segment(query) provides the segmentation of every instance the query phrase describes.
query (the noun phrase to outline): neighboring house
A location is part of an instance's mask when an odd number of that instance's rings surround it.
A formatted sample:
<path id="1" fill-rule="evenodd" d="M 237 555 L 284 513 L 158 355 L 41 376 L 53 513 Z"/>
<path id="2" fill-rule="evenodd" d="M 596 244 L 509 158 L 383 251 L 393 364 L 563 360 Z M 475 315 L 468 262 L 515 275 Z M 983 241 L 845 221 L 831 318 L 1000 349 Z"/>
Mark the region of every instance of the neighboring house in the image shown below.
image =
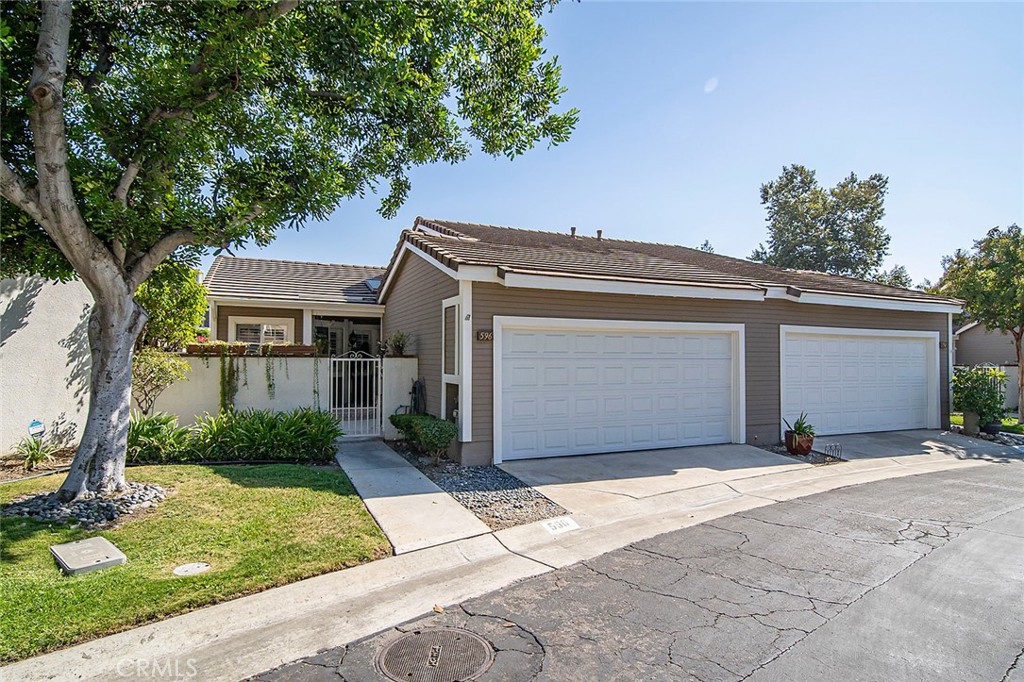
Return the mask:
<path id="1" fill-rule="evenodd" d="M 412 230 L 403 231 L 380 292 L 384 335 L 398 329 L 415 335 L 428 412 L 457 419 L 460 426 L 458 453 L 463 464 L 480 464 L 522 458 L 622 451 L 729 442 L 776 443 L 784 425 L 805 410 L 820 435 L 947 426 L 952 315 L 962 309 L 954 299 L 821 273 L 786 270 L 676 246 L 433 220 L 417 219 Z"/>
<path id="2" fill-rule="evenodd" d="M 214 340 L 260 343 L 318 344 L 325 355 L 339 355 L 355 349 L 376 354 L 380 340 L 380 322 L 384 307 L 377 304 L 377 292 L 386 269 L 380 267 L 218 256 L 206 276 L 204 283 L 208 290 L 210 333 Z"/>
<path id="3" fill-rule="evenodd" d="M 978 322 L 970 322 L 954 333 L 954 365 L 959 366 L 972 366 L 982 364 L 1000 366 L 1006 375 L 1006 384 L 1004 406 L 1010 410 L 1018 410 L 1018 365 L 1013 337 L 1009 333 L 989 330 L 985 325 Z"/>
<path id="4" fill-rule="evenodd" d="M 82 282 L 52 283 L 38 277 L 20 277 L 0 281 L 0 401 L 0 453 L 7 453 L 22 439 L 28 436 L 28 424 L 36 419 L 44 423 L 48 440 L 62 444 L 75 445 L 85 423 L 88 409 L 90 361 L 87 332 L 88 316 L 92 306 L 92 297 Z"/>
<path id="5" fill-rule="evenodd" d="M 990 364 L 998 366 L 1011 365 L 1016 366 L 1017 362 L 1015 346 L 1013 338 L 1008 332 L 990 331 L 985 325 L 978 322 L 972 322 L 955 331 L 954 340 L 954 364 L 958 366 L 972 366 L 980 364 Z"/>

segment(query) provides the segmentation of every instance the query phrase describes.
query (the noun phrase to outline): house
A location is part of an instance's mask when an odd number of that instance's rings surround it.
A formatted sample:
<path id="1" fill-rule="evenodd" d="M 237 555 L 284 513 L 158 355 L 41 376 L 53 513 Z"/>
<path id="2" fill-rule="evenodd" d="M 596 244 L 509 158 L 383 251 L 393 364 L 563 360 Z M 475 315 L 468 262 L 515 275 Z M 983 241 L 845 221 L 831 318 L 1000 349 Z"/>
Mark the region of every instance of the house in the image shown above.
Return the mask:
<path id="1" fill-rule="evenodd" d="M 401 330 L 415 335 L 428 412 L 458 420 L 460 430 L 456 454 L 465 465 L 524 458 L 625 451 L 717 443 L 776 443 L 785 425 L 805 410 L 821 435 L 948 426 L 952 317 L 962 306 L 954 299 L 821 273 L 780 269 L 678 246 L 627 241 L 570 233 L 555 233 L 418 218 L 401 236 L 377 298 L 383 307 L 382 334 Z"/>
<path id="2" fill-rule="evenodd" d="M 353 350 L 376 354 L 378 347 L 383 306 L 377 304 L 377 293 L 386 270 L 381 267 L 219 256 L 214 261 L 204 280 L 208 293 L 211 338 L 227 342 L 317 344 L 324 355 L 340 355 Z"/>
<path id="3" fill-rule="evenodd" d="M 1006 375 L 1006 381 L 1004 405 L 1006 409 L 1016 411 L 1018 407 L 1018 365 L 1016 357 L 1016 350 L 1013 338 L 1009 333 L 990 330 L 982 323 L 972 322 L 961 327 L 954 335 L 954 366 L 972 366 L 982 364 L 999 366 Z"/>
<path id="4" fill-rule="evenodd" d="M 958 366 L 972 366 L 980 364 L 989 364 L 997 366 L 1011 365 L 1017 366 L 1016 350 L 1013 338 L 1008 332 L 992 331 L 979 322 L 971 322 L 958 329 L 954 335 L 954 364 Z"/>

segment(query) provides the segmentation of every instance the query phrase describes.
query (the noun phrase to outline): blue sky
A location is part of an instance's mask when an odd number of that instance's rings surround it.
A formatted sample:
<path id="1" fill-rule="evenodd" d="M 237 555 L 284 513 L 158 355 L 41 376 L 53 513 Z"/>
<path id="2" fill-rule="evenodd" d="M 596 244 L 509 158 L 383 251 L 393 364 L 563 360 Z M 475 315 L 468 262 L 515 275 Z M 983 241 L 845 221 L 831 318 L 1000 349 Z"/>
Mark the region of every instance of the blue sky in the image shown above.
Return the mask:
<path id="1" fill-rule="evenodd" d="M 890 179 L 884 224 L 893 238 L 888 264 L 905 264 L 915 281 L 941 275 L 940 257 L 969 244 L 991 227 L 1024 221 L 1024 4 L 596 3 L 563 3 L 544 18 L 550 54 L 558 54 L 568 92 L 562 101 L 581 110 L 581 121 L 570 142 L 553 149 L 542 146 L 512 162 L 477 154 L 459 166 L 436 165 L 414 170 L 410 198 L 394 221 L 380 218 L 374 196 L 341 205 L 329 220 L 279 235 L 268 249 L 251 248 L 238 255 L 364 264 L 387 264 L 400 230 L 410 226 L 416 215 L 566 232 L 572 224 L 588 235 L 601 228 L 608 237 L 697 245 L 708 238 L 718 252 L 744 258 L 767 236 L 758 188 L 792 162 L 816 169 L 820 182 L 830 186 L 852 171 L 863 177 L 879 171 Z"/>

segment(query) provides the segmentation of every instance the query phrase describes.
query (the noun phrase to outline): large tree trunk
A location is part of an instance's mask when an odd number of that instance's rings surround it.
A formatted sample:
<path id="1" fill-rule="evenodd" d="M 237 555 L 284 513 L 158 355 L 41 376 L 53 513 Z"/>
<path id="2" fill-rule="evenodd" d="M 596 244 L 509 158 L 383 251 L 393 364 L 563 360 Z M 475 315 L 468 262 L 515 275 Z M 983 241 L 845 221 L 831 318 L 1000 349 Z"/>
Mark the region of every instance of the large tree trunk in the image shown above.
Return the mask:
<path id="1" fill-rule="evenodd" d="M 71 500 L 87 494 L 109 495 L 125 489 L 125 467 L 130 407 L 132 358 L 136 339 L 147 319 L 146 313 L 129 294 L 116 297 L 97 297 L 89 322 L 89 337 L 92 361 L 89 412 L 82 439 L 68 475 L 58 493 L 62 500 Z"/>

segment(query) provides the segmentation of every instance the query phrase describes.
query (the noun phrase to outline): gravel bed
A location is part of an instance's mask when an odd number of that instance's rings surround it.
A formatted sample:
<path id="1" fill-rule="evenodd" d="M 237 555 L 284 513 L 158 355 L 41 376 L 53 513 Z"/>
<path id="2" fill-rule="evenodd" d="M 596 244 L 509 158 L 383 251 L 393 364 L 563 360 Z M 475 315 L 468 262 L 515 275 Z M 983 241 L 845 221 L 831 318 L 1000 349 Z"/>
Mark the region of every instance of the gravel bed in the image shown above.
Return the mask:
<path id="1" fill-rule="evenodd" d="M 982 432 L 974 436 L 967 436 L 997 443 L 1001 445 L 1013 447 L 1024 445 L 1024 435 L 1006 432 L 1002 432 L 993 436 Z M 963 431 L 963 427 L 956 425 L 952 425 L 950 431 L 966 436 L 966 435 Z"/>
<path id="2" fill-rule="evenodd" d="M 493 530 L 498 530 L 550 518 L 567 515 L 567 511 L 516 477 L 495 466 L 482 466 L 468 467 L 444 460 L 436 467 L 428 457 L 421 457 L 402 443 L 393 443 L 391 447 L 401 454 L 436 484 L 474 514 Z"/>
<path id="3" fill-rule="evenodd" d="M 847 460 L 836 458 L 814 450 L 807 456 L 790 454 L 784 445 L 759 445 L 760 448 L 768 451 L 795 459 L 802 462 L 818 465 L 824 465 L 840 463 Z"/>
<path id="4" fill-rule="evenodd" d="M 7 517 L 29 518 L 34 520 L 55 522 L 63 524 L 75 522 L 85 529 L 90 530 L 115 526 L 124 517 L 145 509 L 152 508 L 165 499 L 167 492 L 159 485 L 130 482 L 123 493 L 108 497 L 84 497 L 69 503 L 62 502 L 57 498 L 55 492 L 19 497 L 1 511 L 0 515 Z"/>

